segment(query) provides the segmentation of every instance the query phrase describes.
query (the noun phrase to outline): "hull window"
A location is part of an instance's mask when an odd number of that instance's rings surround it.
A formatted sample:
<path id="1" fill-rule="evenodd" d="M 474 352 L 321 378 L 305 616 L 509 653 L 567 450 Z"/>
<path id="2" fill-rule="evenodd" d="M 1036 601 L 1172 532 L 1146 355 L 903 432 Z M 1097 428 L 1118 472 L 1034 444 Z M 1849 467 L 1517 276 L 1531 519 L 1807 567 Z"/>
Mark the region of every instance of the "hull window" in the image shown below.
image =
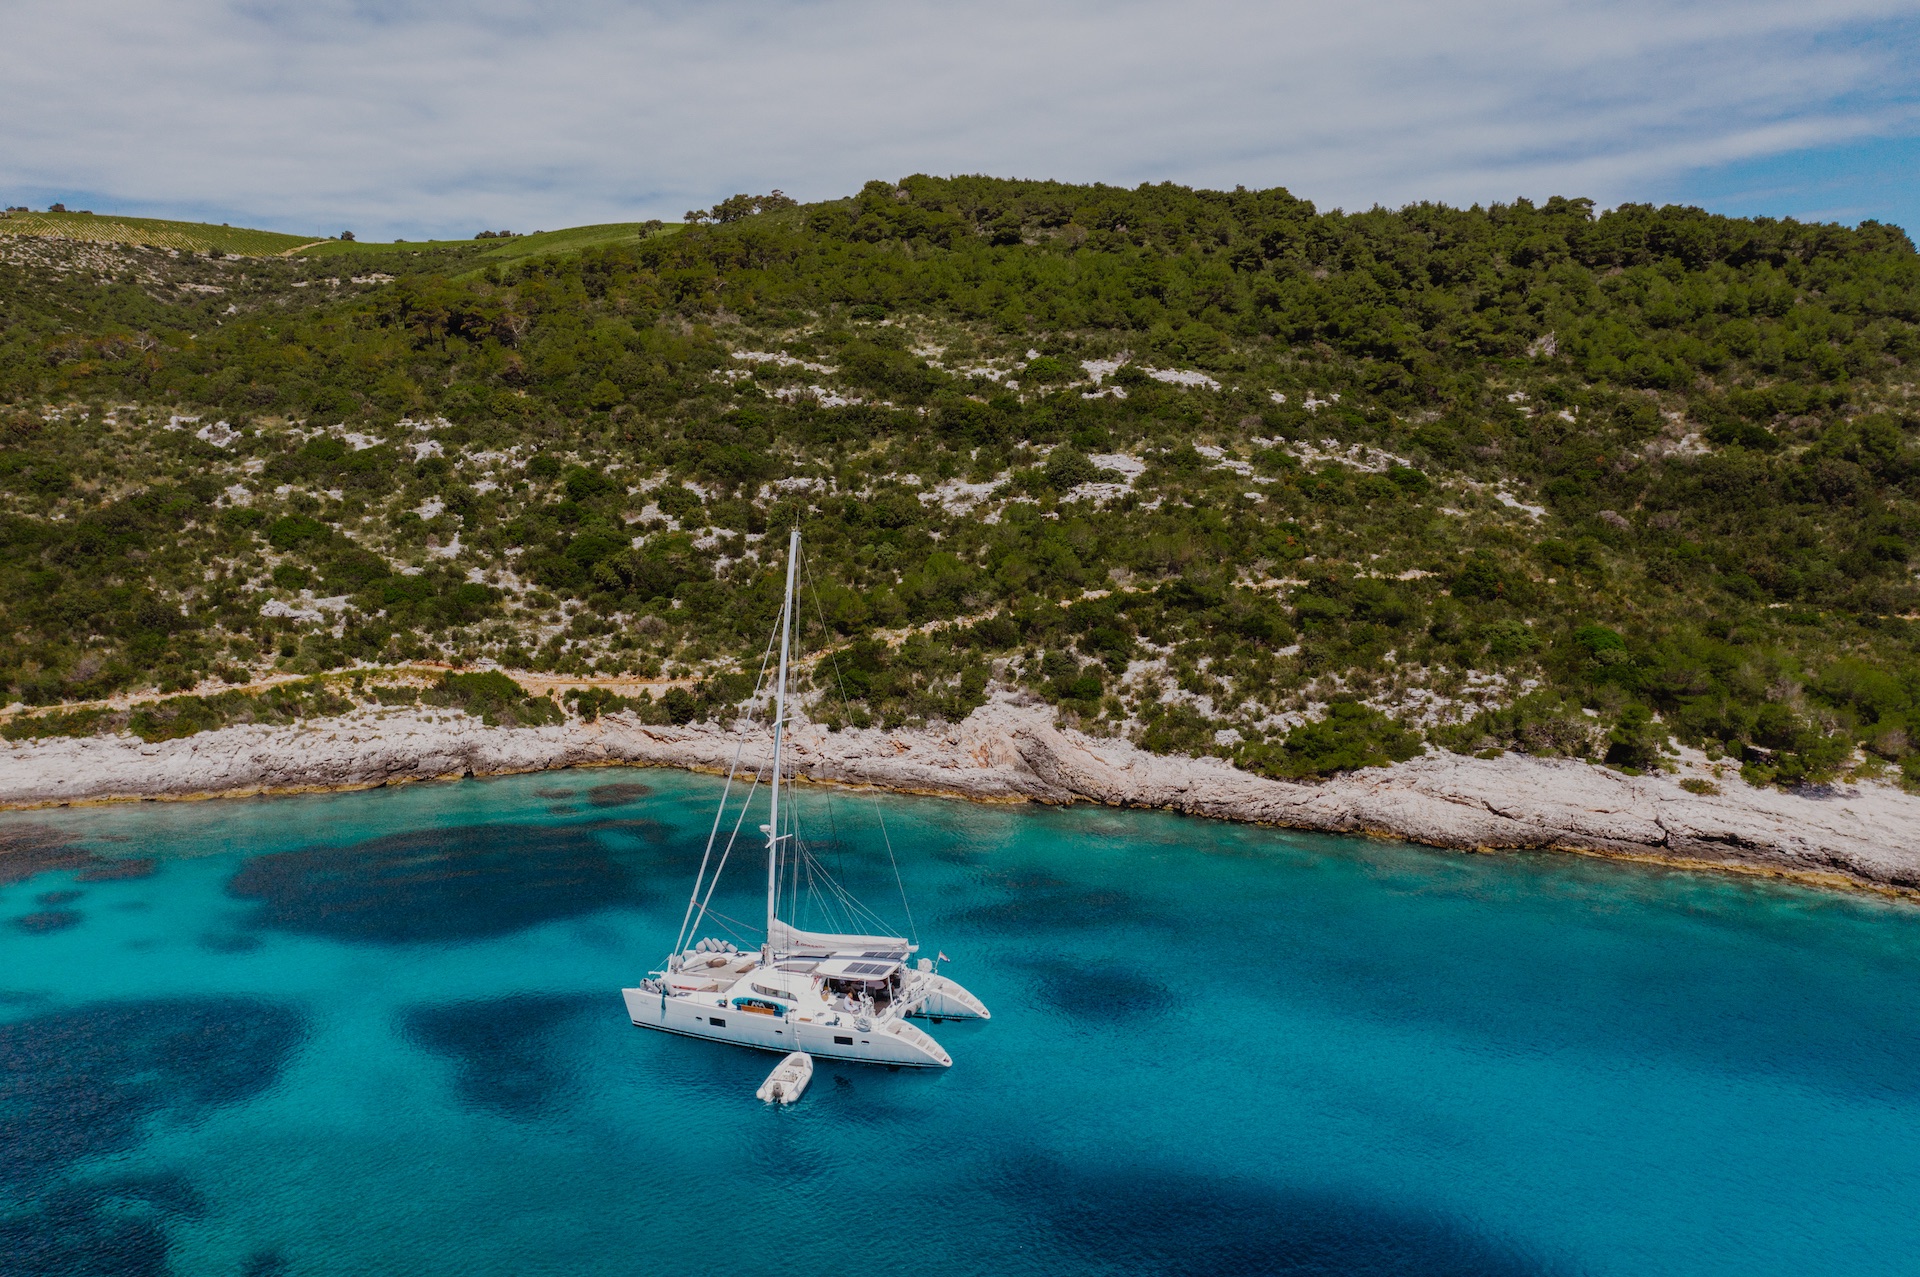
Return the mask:
<path id="1" fill-rule="evenodd" d="M 852 1045 L 854 1040 L 850 1037 L 834 1036 L 834 1042 L 839 1045 Z"/>
<path id="2" fill-rule="evenodd" d="M 726 1020 L 723 1018 L 715 1017 L 711 1017 L 708 1022 L 715 1027 L 726 1027 Z"/>

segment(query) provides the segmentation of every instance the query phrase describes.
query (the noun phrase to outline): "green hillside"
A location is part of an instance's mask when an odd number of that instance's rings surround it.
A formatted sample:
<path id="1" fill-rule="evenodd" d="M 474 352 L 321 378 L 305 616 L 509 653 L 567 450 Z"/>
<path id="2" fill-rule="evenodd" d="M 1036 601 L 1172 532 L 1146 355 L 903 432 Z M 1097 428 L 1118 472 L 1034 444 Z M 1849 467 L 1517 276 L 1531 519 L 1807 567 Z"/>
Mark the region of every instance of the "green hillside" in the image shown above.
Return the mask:
<path id="1" fill-rule="evenodd" d="M 546 670 L 699 677 L 700 691 L 642 713 L 726 716 L 774 605 L 780 530 L 806 528 L 815 687 L 848 691 L 815 707 L 836 723 L 955 720 L 1002 688 L 1051 701 L 1065 721 L 1165 751 L 1212 752 L 1273 775 L 1312 776 L 1437 749 L 1532 751 L 1644 770 L 1695 749 L 1760 783 L 1802 784 L 1850 774 L 1920 777 L 1920 453 L 1912 367 L 1920 355 L 1920 261 L 1905 233 L 1582 201 L 1326 214 L 1280 190 L 1223 192 L 916 177 L 815 206 L 726 201 L 711 223 L 641 239 L 626 225 L 455 245 L 347 246 L 278 261 L 169 263 L 198 275 L 78 275 L 41 262 L 0 264 L 1 608 L 13 636 L 0 677 L 28 705 L 428 657 Z M 252 712 L 180 702 L 183 724 Z"/>

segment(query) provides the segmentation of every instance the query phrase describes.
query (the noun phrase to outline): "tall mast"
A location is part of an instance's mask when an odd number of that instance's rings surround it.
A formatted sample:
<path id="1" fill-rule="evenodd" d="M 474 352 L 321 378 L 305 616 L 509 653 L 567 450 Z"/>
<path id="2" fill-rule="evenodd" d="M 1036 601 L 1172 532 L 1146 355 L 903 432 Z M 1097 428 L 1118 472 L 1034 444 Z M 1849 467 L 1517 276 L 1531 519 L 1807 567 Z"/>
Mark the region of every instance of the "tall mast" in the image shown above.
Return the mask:
<path id="1" fill-rule="evenodd" d="M 774 958 L 773 942 L 778 900 L 778 850 L 781 833 L 779 805 L 780 799 L 788 674 L 790 627 L 795 585 L 796 564 L 800 533 L 797 524 L 791 530 L 785 590 L 781 620 L 781 643 L 776 698 L 770 820 L 768 828 L 767 944 L 764 960 L 770 964 Z"/>

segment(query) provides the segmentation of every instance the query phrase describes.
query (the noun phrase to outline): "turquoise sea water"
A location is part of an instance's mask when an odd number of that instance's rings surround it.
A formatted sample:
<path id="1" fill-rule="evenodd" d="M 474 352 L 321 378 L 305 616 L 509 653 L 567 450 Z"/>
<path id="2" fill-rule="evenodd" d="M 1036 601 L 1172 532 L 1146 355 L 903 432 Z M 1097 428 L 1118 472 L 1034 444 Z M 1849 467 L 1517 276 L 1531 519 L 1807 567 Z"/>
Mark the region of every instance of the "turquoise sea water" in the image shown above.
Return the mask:
<path id="1" fill-rule="evenodd" d="M 327 796 L 17 814 L 0 820 L 0 1273 L 224 1274 L 1225 1274 L 1867 1274 L 1920 1272 L 1920 910 L 1873 900 L 1561 857 L 1473 856 L 1137 813 L 882 799 L 923 942 L 995 1010 L 992 1023 L 929 1026 L 957 1061 L 941 1074 L 822 1064 L 803 1102 L 775 1112 L 752 1097 L 775 1057 L 633 1029 L 616 992 L 657 962 L 676 929 L 719 785 L 678 772 L 578 772 Z M 884 908 L 893 886 L 866 798 L 800 795 L 862 898 Z M 753 918 L 756 883 L 742 872 L 720 909 Z"/>

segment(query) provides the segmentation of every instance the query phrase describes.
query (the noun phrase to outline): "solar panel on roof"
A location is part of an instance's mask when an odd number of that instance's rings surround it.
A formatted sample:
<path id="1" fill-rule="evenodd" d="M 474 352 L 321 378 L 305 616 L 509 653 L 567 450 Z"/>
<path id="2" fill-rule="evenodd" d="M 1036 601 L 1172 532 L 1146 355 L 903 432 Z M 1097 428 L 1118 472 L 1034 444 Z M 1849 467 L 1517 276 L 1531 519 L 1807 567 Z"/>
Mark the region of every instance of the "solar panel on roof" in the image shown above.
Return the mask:
<path id="1" fill-rule="evenodd" d="M 848 974 L 865 975 L 871 975 L 882 974 L 890 970 L 890 964 L 862 962 L 849 962 L 844 969 Z"/>

